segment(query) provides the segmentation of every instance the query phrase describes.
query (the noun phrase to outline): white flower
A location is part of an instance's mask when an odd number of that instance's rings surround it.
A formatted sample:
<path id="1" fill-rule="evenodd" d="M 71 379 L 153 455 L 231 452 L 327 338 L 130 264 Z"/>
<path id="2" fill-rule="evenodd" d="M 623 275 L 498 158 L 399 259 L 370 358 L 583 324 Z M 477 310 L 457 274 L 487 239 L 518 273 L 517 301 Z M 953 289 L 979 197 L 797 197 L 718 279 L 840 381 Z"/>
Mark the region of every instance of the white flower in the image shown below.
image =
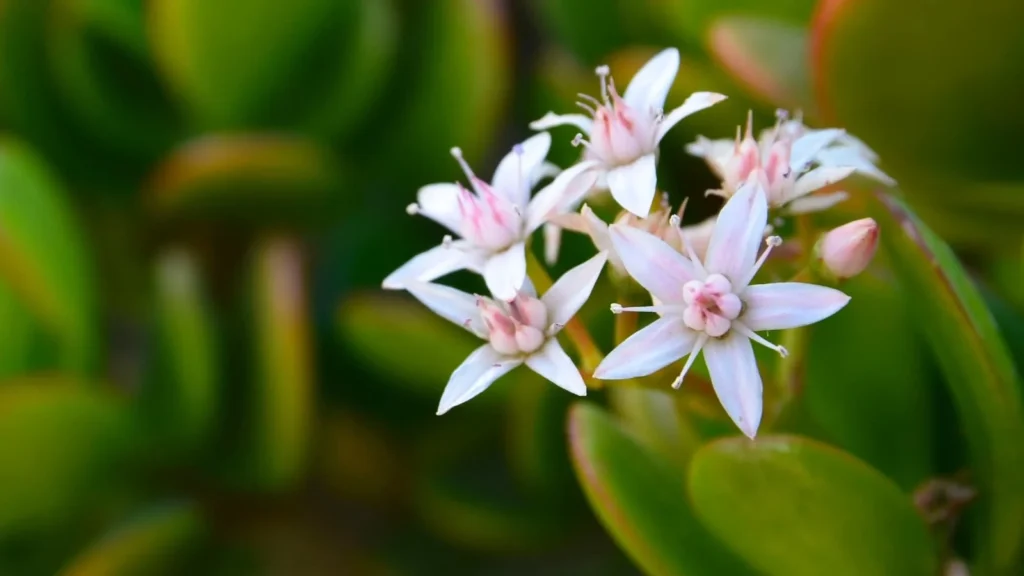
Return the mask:
<path id="1" fill-rule="evenodd" d="M 539 300 L 528 279 L 514 298 L 506 302 L 471 295 L 443 285 L 415 282 L 408 284 L 408 291 L 437 314 L 465 328 L 487 342 L 472 353 L 453 373 L 442 395 L 437 415 L 443 414 L 452 408 L 473 398 L 488 388 L 495 380 L 522 364 L 562 388 L 579 396 L 586 395 L 586 386 L 577 368 L 560 345 L 555 336 L 589 298 L 606 260 L 606 254 L 601 253 L 567 272 Z"/>
<path id="2" fill-rule="evenodd" d="M 874 154 L 857 140 L 840 129 L 809 130 L 798 121 L 787 120 L 786 115 L 781 111 L 776 126 L 762 133 L 760 141 L 755 141 L 752 135 L 752 115 L 748 116 L 745 136 L 741 139 L 738 127 L 735 140 L 711 140 L 701 136 L 686 148 L 690 154 L 704 158 L 715 173 L 722 180 L 721 189 L 708 192 L 728 198 L 743 184 L 749 180 L 755 180 L 765 189 L 769 205 L 774 208 L 784 208 L 792 214 L 824 210 L 846 199 L 845 191 L 815 196 L 811 193 L 841 180 L 856 171 L 892 181 L 875 166 L 866 154 Z"/>
<path id="3" fill-rule="evenodd" d="M 551 112 L 530 125 L 532 129 L 543 130 L 566 124 L 578 127 L 590 140 L 585 142 L 581 133 L 573 143 L 587 145 L 583 163 L 590 163 L 599 174 L 599 181 L 623 208 L 641 217 L 647 217 L 656 192 L 656 155 L 659 142 L 672 127 L 687 116 L 720 102 L 726 96 L 709 92 L 694 93 L 680 106 L 666 115 L 663 111 L 664 103 L 679 68 L 679 51 L 671 47 L 657 54 L 638 71 L 621 97 L 617 93 L 607 65 L 596 69 L 601 81 L 601 100 L 588 96 L 580 95 L 586 101 L 577 103 L 591 115 L 577 114 L 557 115 Z M 570 212 L 575 206 L 566 206 Z"/>
<path id="4" fill-rule="evenodd" d="M 551 165 L 544 161 L 550 146 L 550 135 L 544 131 L 516 146 L 499 164 L 490 184 L 475 176 L 457 148 L 452 151 L 470 181 L 473 193 L 457 183 L 430 184 L 418 190 L 418 202 L 409 206 L 409 214 L 421 214 L 442 224 L 462 238 L 455 241 L 447 236 L 442 244 L 416 256 L 386 278 L 382 286 L 387 289 L 403 289 L 412 281 L 427 282 L 457 270 L 466 269 L 482 274 L 490 291 L 495 297 L 505 300 L 513 298 L 526 277 L 525 242 L 560 202 L 583 194 L 592 187 L 596 176 L 587 173 L 588 165 L 581 164 L 563 172 L 531 199 L 530 192 L 540 179 L 552 173 Z"/>
<path id="5" fill-rule="evenodd" d="M 782 241 L 776 237 L 768 239 L 768 247 L 759 258 L 757 254 L 766 224 L 768 207 L 764 191 L 756 185 L 742 186 L 720 212 L 703 264 L 694 256 L 685 257 L 658 238 L 636 229 L 615 225 L 611 227 L 611 239 L 629 274 L 660 302 L 653 306 L 630 308 L 613 305 L 613 312 L 646 311 L 659 313 L 662 317 L 627 339 L 606 357 L 594 374 L 600 379 L 624 379 L 646 376 L 689 354 L 687 361 L 673 386 L 678 388 L 697 355 L 703 350 L 716 394 L 730 417 L 747 436 L 754 438 L 762 415 L 762 385 L 751 340 L 786 355 L 785 349 L 764 339 L 755 332 L 792 328 L 817 322 L 834 314 L 849 302 L 849 296 L 830 288 L 801 283 L 749 284 L 772 248 Z"/>

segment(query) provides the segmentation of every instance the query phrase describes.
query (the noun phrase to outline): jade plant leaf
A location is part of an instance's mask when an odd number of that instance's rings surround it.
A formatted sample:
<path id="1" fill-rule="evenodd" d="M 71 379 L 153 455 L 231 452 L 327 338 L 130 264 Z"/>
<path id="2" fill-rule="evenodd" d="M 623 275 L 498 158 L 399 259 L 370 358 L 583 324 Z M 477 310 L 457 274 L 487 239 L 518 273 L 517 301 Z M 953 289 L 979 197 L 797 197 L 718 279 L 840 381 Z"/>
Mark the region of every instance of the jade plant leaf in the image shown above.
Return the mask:
<path id="1" fill-rule="evenodd" d="M 96 361 L 98 329 L 95 314 L 96 299 L 92 264 L 84 249 L 83 236 L 67 202 L 64 190 L 42 162 L 34 153 L 15 140 L 0 140 L 0 227 L 0 279 L 45 331 L 58 365 L 80 373 L 89 371 Z"/>
<path id="2" fill-rule="evenodd" d="M 1024 405 L 1021 381 L 992 316 L 979 293 L 948 246 L 919 220 L 905 203 L 890 196 L 880 195 L 872 211 L 882 230 L 882 245 L 892 262 L 894 271 L 905 292 L 915 295 L 910 302 L 914 319 L 925 336 L 944 375 L 968 440 L 972 468 L 976 476 L 980 494 L 974 534 L 977 565 L 998 573 L 1011 572 L 1021 559 L 1024 546 L 1024 495 L 1019 488 L 1024 482 L 1024 449 L 1017 440 L 1024 436 Z"/>
<path id="3" fill-rule="evenodd" d="M 667 461 L 649 451 L 599 407 L 579 401 L 570 411 L 568 424 L 571 454 L 577 477 L 593 509 L 610 534 L 645 573 L 657 576 L 677 575 L 754 574 L 751 570 L 728 551 L 697 520 L 687 500 L 683 475 Z"/>
<path id="4" fill-rule="evenodd" d="M 695 511 L 708 529 L 756 568 L 765 574 L 795 576 L 820 574 L 824 565 L 832 575 L 931 575 L 937 572 L 937 553 L 924 522 L 913 507 L 909 496 L 875 469 L 837 449 L 800 437 L 762 436 L 753 441 L 740 437 L 717 440 L 705 446 L 695 455 L 690 467 L 689 490 Z"/>
<path id="5" fill-rule="evenodd" d="M 816 4 L 815 0 L 776 0 L 769 2 L 758 0 L 720 0 L 716 1 L 698 0 L 651 0 L 663 16 L 663 26 L 668 27 L 679 37 L 704 46 L 714 22 L 724 17 L 741 15 L 798 26 L 806 25 L 811 18 Z"/>
<path id="6" fill-rule="evenodd" d="M 77 556 L 59 572 L 59 576 L 129 576 L 140 574 L 171 576 L 188 570 L 207 529 L 198 507 L 193 504 L 176 502 L 154 506 L 114 529 Z"/>

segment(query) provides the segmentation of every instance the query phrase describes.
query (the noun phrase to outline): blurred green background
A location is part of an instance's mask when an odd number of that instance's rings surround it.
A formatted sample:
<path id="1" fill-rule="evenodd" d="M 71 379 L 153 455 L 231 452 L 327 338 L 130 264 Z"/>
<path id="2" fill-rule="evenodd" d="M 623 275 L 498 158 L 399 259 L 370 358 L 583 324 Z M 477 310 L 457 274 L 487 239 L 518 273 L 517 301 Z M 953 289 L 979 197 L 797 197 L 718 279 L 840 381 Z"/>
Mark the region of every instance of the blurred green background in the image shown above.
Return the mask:
<path id="1" fill-rule="evenodd" d="M 567 395 L 522 370 L 443 419 L 434 415 L 443 386 L 475 341 L 404 295 L 379 291 L 382 277 L 444 235 L 438 226 L 404 212 L 421 185 L 460 177 L 448 150 L 457 145 L 482 175 L 547 111 L 571 112 L 577 92 L 597 93 L 594 66 L 608 63 L 621 87 L 656 50 L 674 45 L 684 57 L 668 106 L 701 89 L 726 93 L 730 99 L 681 123 L 661 145 L 659 184 L 677 202 L 690 197 L 686 222 L 697 222 L 719 207 L 702 193 L 716 184 L 704 164 L 682 150 L 697 135 L 729 137 L 751 108 L 764 128 L 778 107 L 802 111 L 808 125 L 844 127 L 873 146 L 913 209 L 955 249 L 985 301 L 977 313 L 998 325 L 1010 355 L 1024 359 L 1024 166 L 1019 138 L 1024 131 L 1024 6 L 1009 0 L 323 0 L 0 0 L 0 463 L 0 575 L 298 574 L 639 574 L 747 574 L 753 569 L 726 563 L 713 570 L 641 560 L 645 550 L 622 551 L 591 509 L 574 475 L 566 440 Z M 848 286 L 861 311 L 820 326 L 842 345 L 811 355 L 806 377 L 831 383 L 806 389 L 813 424 L 798 431 L 848 450 L 878 468 L 908 493 L 923 481 L 968 468 L 962 430 L 988 418 L 994 389 L 957 388 L 939 350 L 973 345 L 956 331 L 930 339 L 905 311 L 914 289 L 891 290 L 900 244 L 864 279 Z M 670 398 L 661 391 L 592 393 L 592 402 L 611 405 L 650 449 L 688 466 L 693 434 L 705 439 L 734 433 L 705 389 Z M 606 351 L 611 347 L 610 287 L 602 284 L 582 314 Z M 569 129 L 555 129 L 551 160 L 567 168 L 578 156 Z M 588 239 L 568 233 L 556 275 L 591 252 Z M 998 417 L 974 437 L 1020 444 L 1018 421 L 1004 427 Z M 624 458 L 605 472 L 636 470 L 642 491 L 649 461 Z M 855 198 L 830 223 L 861 216 L 866 205 Z M 650 508 L 667 516 L 678 513 L 670 497 Z M 653 516 L 653 534 L 676 529 Z M 757 565 L 758 573 L 805 574 Z M 477 280 L 462 273 L 452 282 L 471 287 Z M 683 413 L 696 430 L 676 429 Z"/>

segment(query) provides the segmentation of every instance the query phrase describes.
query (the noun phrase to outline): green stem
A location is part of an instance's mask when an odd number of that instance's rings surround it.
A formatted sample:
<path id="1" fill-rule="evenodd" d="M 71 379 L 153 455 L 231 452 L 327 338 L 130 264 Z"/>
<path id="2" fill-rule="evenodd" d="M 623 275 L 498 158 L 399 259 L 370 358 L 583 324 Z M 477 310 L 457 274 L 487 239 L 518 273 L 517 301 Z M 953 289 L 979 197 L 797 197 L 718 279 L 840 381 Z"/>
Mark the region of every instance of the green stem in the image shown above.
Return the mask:
<path id="1" fill-rule="evenodd" d="M 589 385 L 594 388 L 601 388 L 601 383 L 589 377 L 597 367 L 603 359 L 603 354 L 594 341 L 587 328 L 575 317 L 566 323 L 563 331 L 567 336 L 579 355 L 582 363 L 582 369 Z M 527 273 L 540 293 L 544 293 L 551 287 L 553 283 L 546 270 L 531 251 L 527 249 Z"/>

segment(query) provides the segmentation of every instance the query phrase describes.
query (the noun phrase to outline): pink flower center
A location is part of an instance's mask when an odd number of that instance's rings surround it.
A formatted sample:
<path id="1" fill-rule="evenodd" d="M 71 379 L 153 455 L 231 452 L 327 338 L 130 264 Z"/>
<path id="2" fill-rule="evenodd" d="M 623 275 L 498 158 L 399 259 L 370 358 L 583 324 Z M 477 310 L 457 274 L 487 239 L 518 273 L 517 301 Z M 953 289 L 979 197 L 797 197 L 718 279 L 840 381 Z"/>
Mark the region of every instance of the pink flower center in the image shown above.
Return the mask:
<path id="1" fill-rule="evenodd" d="M 597 72 L 601 80 L 601 100 L 585 95 L 580 95 L 585 101 L 577 104 L 593 116 L 594 124 L 589 142 L 583 140 L 581 135 L 573 143 L 586 145 L 591 156 L 595 157 L 607 165 L 616 166 L 629 164 L 642 156 L 653 152 L 656 147 L 657 128 L 660 120 L 660 112 L 651 110 L 636 110 L 629 106 L 618 94 L 606 66 L 598 67 Z"/>
<path id="2" fill-rule="evenodd" d="M 512 356 L 532 353 L 541 348 L 548 338 L 545 330 L 548 319 L 548 311 L 543 301 L 520 292 L 512 301 L 500 304 L 479 296 L 477 303 L 483 321 L 488 333 L 487 338 L 493 348 L 499 353 Z"/>
<path id="3" fill-rule="evenodd" d="M 515 206 L 495 193 L 489 185 L 480 180 L 475 180 L 476 188 L 480 191 L 480 195 L 475 195 L 461 186 L 458 201 L 459 208 L 462 219 L 461 235 L 477 246 L 495 251 L 503 250 L 518 240 L 522 234 L 523 220 Z"/>
<path id="4" fill-rule="evenodd" d="M 737 295 L 732 292 L 731 281 L 719 274 L 712 274 L 703 281 L 695 280 L 686 283 L 683 287 L 683 298 L 686 305 L 683 315 L 684 323 L 691 329 L 704 332 L 710 337 L 721 337 L 729 331 L 732 321 L 738 317 L 742 309 L 742 303 Z"/>

